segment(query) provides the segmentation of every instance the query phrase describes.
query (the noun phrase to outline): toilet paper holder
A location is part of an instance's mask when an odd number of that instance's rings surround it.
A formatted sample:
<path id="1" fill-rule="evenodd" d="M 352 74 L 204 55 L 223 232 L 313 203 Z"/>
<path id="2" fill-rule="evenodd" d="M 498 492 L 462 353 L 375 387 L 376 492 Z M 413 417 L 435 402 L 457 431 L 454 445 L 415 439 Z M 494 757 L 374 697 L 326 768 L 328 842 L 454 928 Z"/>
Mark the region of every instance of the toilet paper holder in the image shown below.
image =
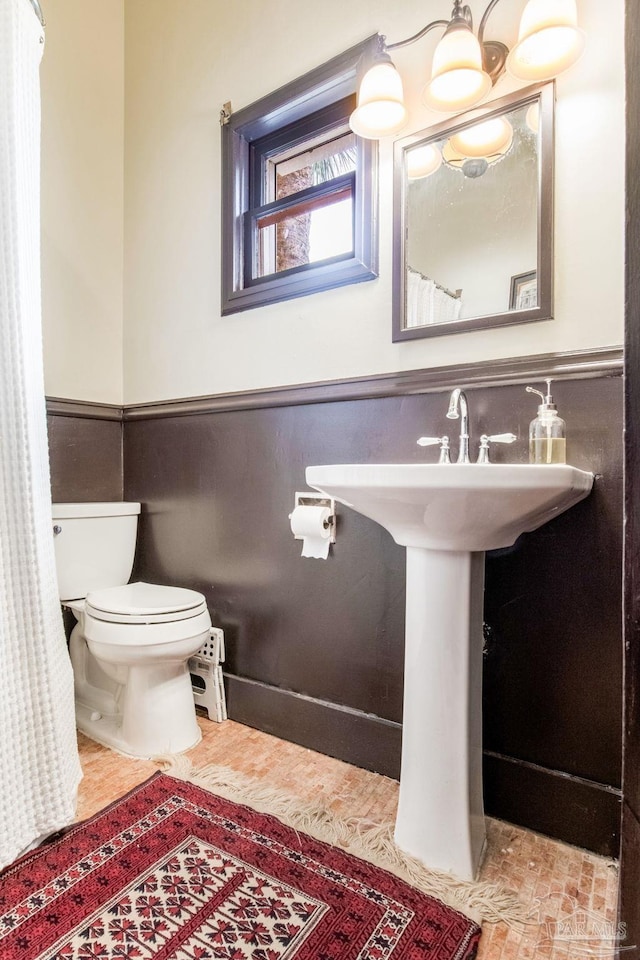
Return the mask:
<path id="1" fill-rule="evenodd" d="M 294 510 L 300 506 L 327 507 L 330 511 L 330 515 L 326 520 L 324 524 L 325 528 L 330 530 L 329 542 L 334 545 L 336 541 L 336 524 L 335 499 L 322 494 L 308 491 L 303 492 L 296 492 L 294 496 Z M 299 540 L 303 540 L 303 535 L 294 535 L 294 539 Z M 289 514 L 289 519 L 291 519 L 292 514 Z"/>

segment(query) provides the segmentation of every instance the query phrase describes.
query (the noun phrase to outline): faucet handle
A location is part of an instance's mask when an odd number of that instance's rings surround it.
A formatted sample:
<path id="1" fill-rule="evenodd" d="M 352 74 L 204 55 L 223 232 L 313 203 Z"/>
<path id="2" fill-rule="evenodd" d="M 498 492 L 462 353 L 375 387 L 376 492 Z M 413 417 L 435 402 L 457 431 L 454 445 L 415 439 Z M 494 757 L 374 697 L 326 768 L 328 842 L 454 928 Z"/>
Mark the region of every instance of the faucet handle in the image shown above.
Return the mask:
<path id="1" fill-rule="evenodd" d="M 444 464 L 451 464 L 449 438 L 447 435 L 442 437 L 422 437 L 417 440 L 417 444 L 424 447 L 436 445 L 440 445 L 440 454 L 439 463 Z"/>
<path id="2" fill-rule="evenodd" d="M 480 445 L 477 463 L 490 463 L 489 454 L 489 443 L 498 443 L 511 444 L 517 440 L 517 436 L 512 433 L 505 433 L 490 436 L 486 435 L 482 435 L 480 439 Z"/>

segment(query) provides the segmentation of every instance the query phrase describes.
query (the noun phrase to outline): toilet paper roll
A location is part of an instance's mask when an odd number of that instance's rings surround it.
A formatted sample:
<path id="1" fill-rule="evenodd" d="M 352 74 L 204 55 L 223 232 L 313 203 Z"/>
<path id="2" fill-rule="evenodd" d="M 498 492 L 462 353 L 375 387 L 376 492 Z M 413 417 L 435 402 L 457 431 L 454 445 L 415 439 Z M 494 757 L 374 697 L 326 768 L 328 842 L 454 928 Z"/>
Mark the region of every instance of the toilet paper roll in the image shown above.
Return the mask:
<path id="1" fill-rule="evenodd" d="M 326 559 L 329 553 L 331 530 L 330 526 L 325 524 L 331 516 L 331 511 L 328 507 L 303 505 L 296 507 L 290 517 L 291 530 L 296 538 L 303 540 L 302 556 L 306 557 Z"/>

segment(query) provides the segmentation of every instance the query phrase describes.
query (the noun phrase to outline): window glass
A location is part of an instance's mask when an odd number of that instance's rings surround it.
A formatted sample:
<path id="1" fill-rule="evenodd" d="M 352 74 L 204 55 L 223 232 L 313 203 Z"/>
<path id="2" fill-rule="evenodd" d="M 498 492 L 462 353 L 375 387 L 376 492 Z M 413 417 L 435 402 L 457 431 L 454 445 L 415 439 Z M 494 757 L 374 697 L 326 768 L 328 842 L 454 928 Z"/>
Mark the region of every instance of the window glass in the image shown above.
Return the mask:
<path id="1" fill-rule="evenodd" d="M 341 122 L 335 127 L 299 142 L 295 126 L 283 136 L 291 142 L 272 147 L 272 135 L 254 145 L 255 164 L 261 164 L 261 174 L 254 179 L 257 206 L 249 212 L 254 226 L 247 243 L 256 247 L 250 261 L 252 267 L 250 281 L 350 254 L 354 251 L 353 211 L 358 157 L 356 139 Z"/>
<path id="2" fill-rule="evenodd" d="M 292 156 L 286 154 L 291 151 L 285 151 L 268 160 L 267 181 L 270 188 L 267 193 L 268 199 L 281 199 L 306 187 L 321 184 L 350 172 L 355 172 L 357 163 L 356 136 L 350 132 L 310 147 L 306 144 L 301 151 L 298 146 Z"/>
<path id="3" fill-rule="evenodd" d="M 257 219 L 259 257 L 257 275 L 261 277 L 353 253 L 353 200 L 351 190 L 349 186 L 341 191 L 304 202 L 297 205 Z"/>

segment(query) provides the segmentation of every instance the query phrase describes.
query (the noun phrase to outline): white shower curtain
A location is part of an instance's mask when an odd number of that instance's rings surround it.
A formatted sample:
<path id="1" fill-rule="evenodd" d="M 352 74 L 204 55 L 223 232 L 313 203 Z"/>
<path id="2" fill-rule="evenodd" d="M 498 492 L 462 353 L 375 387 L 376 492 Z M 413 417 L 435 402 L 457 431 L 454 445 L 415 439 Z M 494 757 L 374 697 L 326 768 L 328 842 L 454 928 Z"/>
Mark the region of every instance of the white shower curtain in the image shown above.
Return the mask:
<path id="1" fill-rule="evenodd" d="M 39 206 L 40 114 L 39 65 L 43 49 L 41 25 L 28 0 L 0 0 L 0 867 L 7 864 L 36 840 L 73 821 L 80 772 L 75 736 L 72 674 L 64 637 L 55 574 L 50 505 L 50 484 L 45 415 L 40 302 L 40 237 Z"/>

